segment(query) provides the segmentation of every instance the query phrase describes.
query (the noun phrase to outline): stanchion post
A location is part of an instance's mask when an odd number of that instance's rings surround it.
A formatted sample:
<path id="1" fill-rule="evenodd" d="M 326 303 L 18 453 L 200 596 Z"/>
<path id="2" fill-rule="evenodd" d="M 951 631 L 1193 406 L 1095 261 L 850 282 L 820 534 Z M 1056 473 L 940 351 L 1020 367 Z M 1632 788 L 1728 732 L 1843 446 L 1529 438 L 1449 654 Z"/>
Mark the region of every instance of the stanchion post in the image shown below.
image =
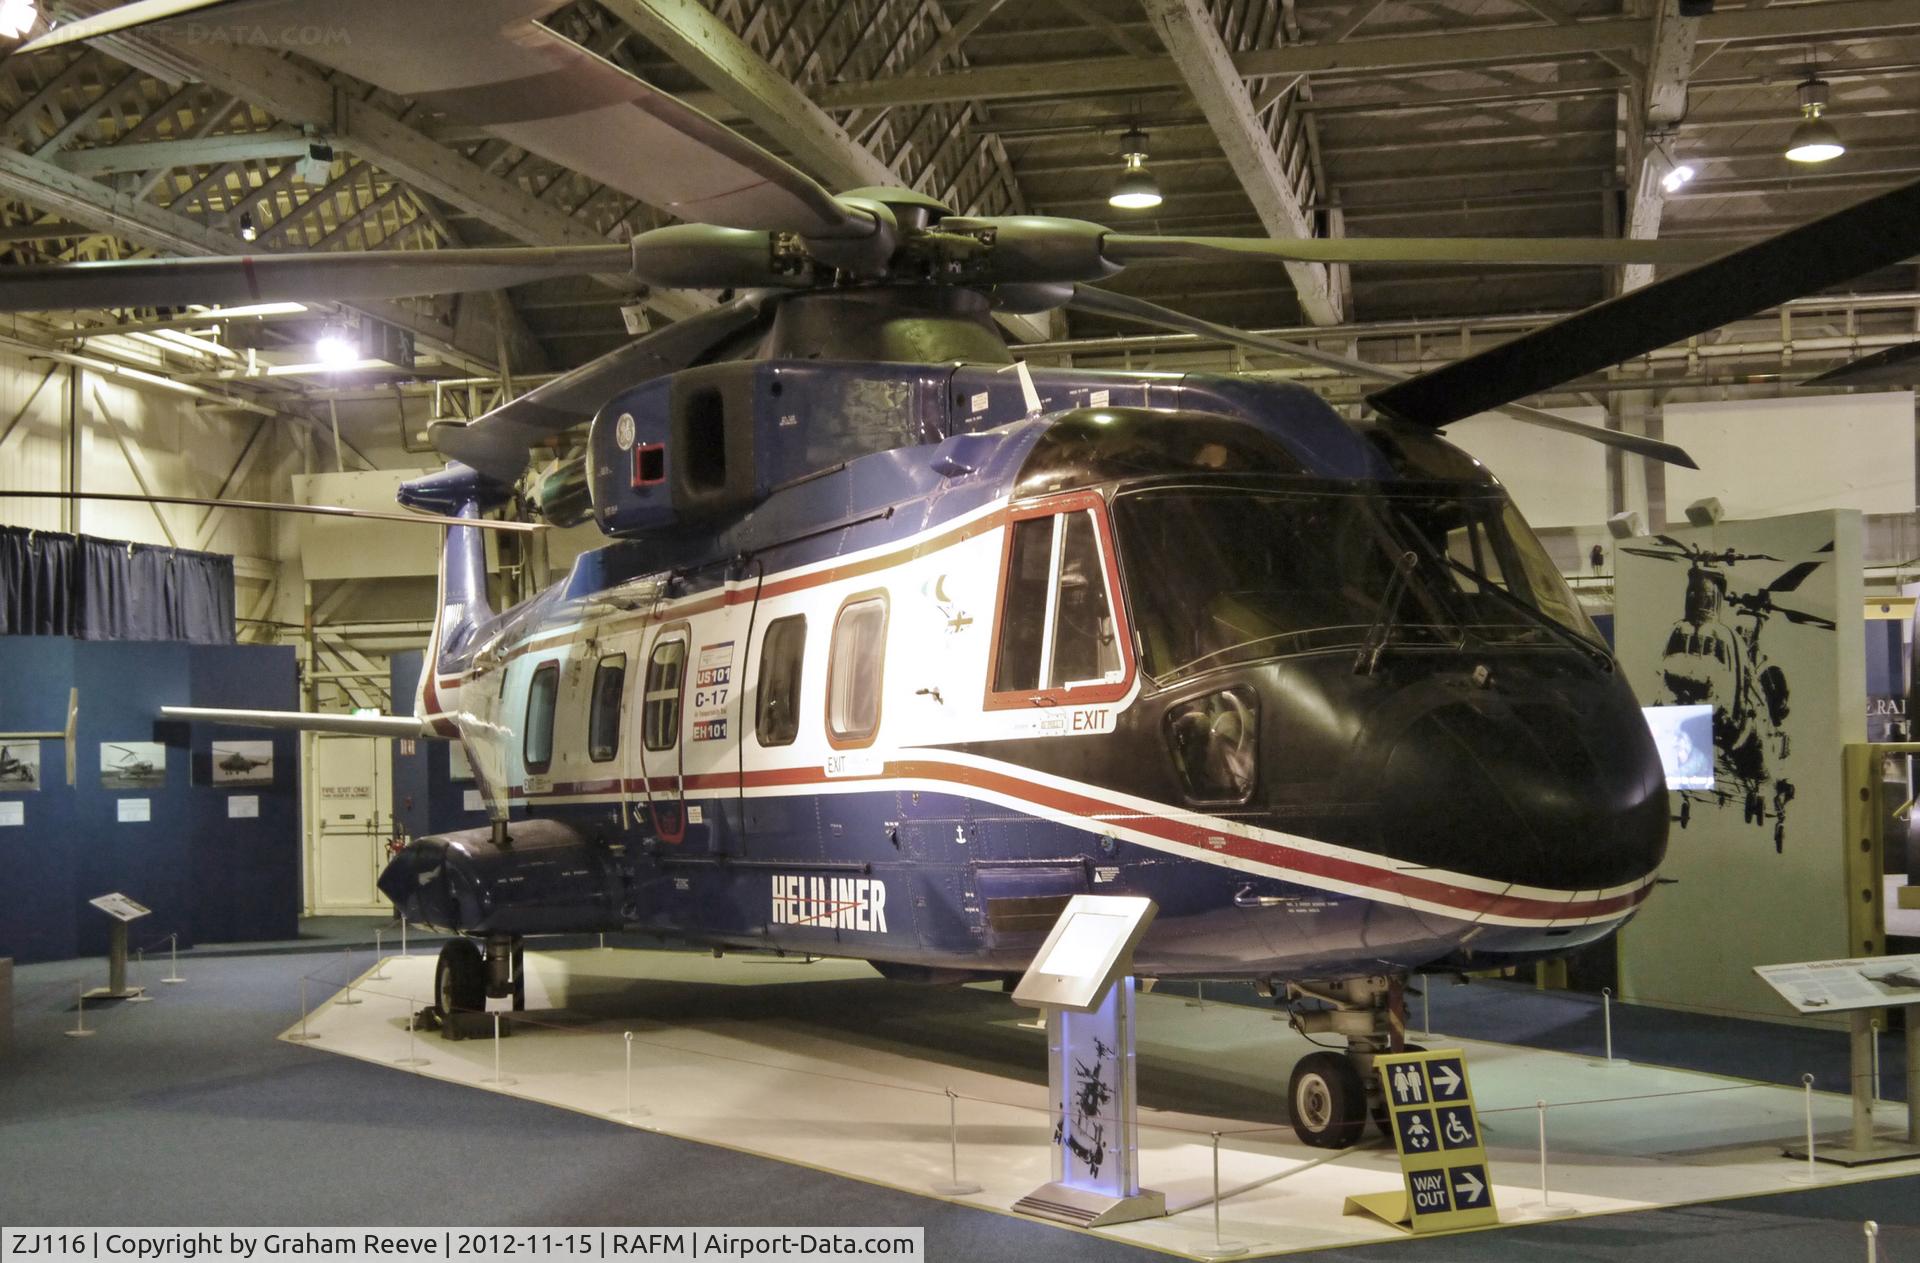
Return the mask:
<path id="1" fill-rule="evenodd" d="M 1186 1007 L 1204 1007 L 1204 980 L 1196 980 L 1196 996 L 1186 1002 Z"/>
<path id="2" fill-rule="evenodd" d="M 177 933 L 168 935 L 170 946 L 170 973 L 162 981 L 168 984 L 176 984 L 184 982 L 178 971 L 177 942 Z"/>
<path id="3" fill-rule="evenodd" d="M 506 1086 L 517 1081 L 503 1075 L 501 1065 L 501 1014 L 496 1010 L 492 1015 L 493 1019 L 493 1043 L 494 1073 L 492 1077 L 481 1082 L 493 1086 Z"/>
<path id="4" fill-rule="evenodd" d="M 1538 1131 L 1539 1163 L 1539 1176 L 1541 1196 L 1541 1204 L 1543 1208 L 1551 1206 L 1548 1175 L 1547 1131 L 1546 1127 L 1547 1103 L 1542 1099 L 1537 1099 L 1536 1104 Z"/>
<path id="5" fill-rule="evenodd" d="M 301 1024 L 299 1033 L 285 1037 L 295 1042 L 306 1042 L 319 1038 L 316 1034 L 310 1032 L 308 1028 L 308 1016 L 309 1012 L 308 997 L 308 980 L 304 975 L 300 980 L 301 1010 Z"/>
<path id="6" fill-rule="evenodd" d="M 407 1044 L 406 1055 L 396 1061 L 396 1065 L 410 1067 L 422 1066 L 431 1063 L 428 1059 L 419 1056 L 417 1050 L 417 1038 L 416 1019 L 419 1006 L 416 997 L 410 997 L 408 1002 L 406 1036 Z"/>
<path id="7" fill-rule="evenodd" d="M 383 981 L 388 978 L 384 966 L 383 937 L 383 928 L 375 928 L 375 970 L 367 976 L 369 980 Z"/>
<path id="8" fill-rule="evenodd" d="M 1421 994 L 1422 1002 L 1422 1038 L 1432 1038 L 1432 1029 L 1430 1017 L 1430 993 L 1433 985 L 1430 977 L 1422 980 Z"/>
<path id="9" fill-rule="evenodd" d="M 949 1105 L 950 1178 L 947 1182 L 935 1185 L 933 1191 L 944 1196 L 960 1196 L 982 1191 L 979 1184 L 961 1180 L 958 1170 L 957 1104 L 958 1096 L 949 1086 L 943 1089 Z"/>
<path id="10" fill-rule="evenodd" d="M 149 1002 L 154 998 L 146 992 L 144 981 L 144 948 L 136 949 L 133 981 L 131 989 L 134 993 L 127 997 L 127 1003 L 140 1003 Z"/>
<path id="11" fill-rule="evenodd" d="M 1809 1183 L 1817 1181 L 1817 1172 L 1815 1148 L 1816 1144 L 1814 1117 L 1813 1086 L 1815 1079 L 1813 1074 L 1807 1073 L 1802 1076 L 1804 1094 L 1806 1150 L 1807 1170 L 1802 1178 Z"/>
<path id="12" fill-rule="evenodd" d="M 1882 1090 L 1880 1047 L 1881 1025 L 1878 1017 L 1870 1020 L 1872 1048 L 1872 1100 L 1875 1105 L 1881 1100 Z"/>
<path id="13" fill-rule="evenodd" d="M 407 931 L 408 927 L 403 914 L 399 918 L 402 954 L 403 960 L 409 956 Z"/>
<path id="14" fill-rule="evenodd" d="M 352 952 L 350 947 L 344 949 L 348 977 L 341 991 L 336 997 L 334 1002 L 338 1005 L 355 1005 L 362 1002 L 353 994 L 354 979 L 352 975 Z"/>
<path id="15" fill-rule="evenodd" d="M 1246 1246 L 1223 1241 L 1221 1225 L 1221 1201 L 1219 1150 L 1221 1133 L 1215 1131 L 1211 1133 L 1212 1216 L 1213 1242 L 1200 1250 L 1203 1256 L 1210 1259 L 1232 1258 L 1246 1253 Z"/>
<path id="16" fill-rule="evenodd" d="M 76 1027 L 63 1033 L 70 1037 L 90 1037 L 97 1033 L 84 1027 L 84 1008 L 85 984 L 77 984 Z"/>
<path id="17" fill-rule="evenodd" d="M 1903 1014 L 1905 1029 L 1904 1035 L 1906 1098 L 1908 1117 L 1908 1140 L 1920 1145 L 1920 1014 L 1909 1008 Z"/>
<path id="18" fill-rule="evenodd" d="M 1868 1010 L 1855 1010 L 1850 1013 L 1850 1057 L 1851 1145 L 1857 1152 L 1873 1148 L 1873 1124 L 1872 1103 L 1877 1094 L 1870 1081 L 1873 1077 L 1873 1043 L 1875 1035 Z"/>
<path id="19" fill-rule="evenodd" d="M 1879 1227 L 1876 1221 L 1868 1220 L 1863 1223 L 1863 1232 L 1866 1242 L 1866 1263 L 1877 1263 L 1877 1240 Z"/>
<path id="20" fill-rule="evenodd" d="M 633 1032 L 629 1030 L 623 1033 L 624 1053 L 624 1108 L 611 1111 L 615 1116 L 634 1118 L 648 1113 L 644 1108 L 637 1108 L 633 1103 L 632 1080 Z"/>

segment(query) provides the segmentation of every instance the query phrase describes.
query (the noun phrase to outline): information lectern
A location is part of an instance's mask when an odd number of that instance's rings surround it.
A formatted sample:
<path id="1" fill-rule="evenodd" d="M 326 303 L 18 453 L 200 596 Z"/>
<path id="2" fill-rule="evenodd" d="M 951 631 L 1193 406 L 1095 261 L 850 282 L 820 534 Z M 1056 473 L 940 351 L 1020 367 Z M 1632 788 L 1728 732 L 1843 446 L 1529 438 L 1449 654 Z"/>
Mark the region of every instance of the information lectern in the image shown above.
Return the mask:
<path id="1" fill-rule="evenodd" d="M 1076 895 L 1070 900 L 1014 992 L 1016 1002 L 1045 1011 L 1054 1179 L 1015 1203 L 1014 1210 L 1081 1227 L 1100 1226 L 1165 1215 L 1164 1195 L 1139 1187 L 1132 954 L 1154 917 L 1157 907 L 1145 897 Z"/>

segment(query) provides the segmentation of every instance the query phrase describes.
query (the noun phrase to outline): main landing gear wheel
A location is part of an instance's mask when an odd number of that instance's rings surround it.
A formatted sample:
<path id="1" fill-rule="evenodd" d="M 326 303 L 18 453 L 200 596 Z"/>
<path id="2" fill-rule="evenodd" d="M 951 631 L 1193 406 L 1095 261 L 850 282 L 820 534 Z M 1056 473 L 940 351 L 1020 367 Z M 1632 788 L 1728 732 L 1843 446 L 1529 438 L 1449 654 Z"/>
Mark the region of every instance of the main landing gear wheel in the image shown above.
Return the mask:
<path id="1" fill-rule="evenodd" d="M 444 1024 L 455 1011 L 476 1012 L 486 1009 L 485 976 L 484 962 L 479 948 L 470 940 L 457 938 L 444 943 L 440 951 L 435 973 L 434 1004 L 436 1014 Z"/>
<path id="2" fill-rule="evenodd" d="M 1290 1121 L 1299 1139 L 1309 1146 L 1341 1150 L 1354 1145 L 1363 1135 L 1369 1112 L 1366 1088 L 1359 1074 L 1346 1056 L 1335 1052 L 1317 1052 L 1300 1059 L 1291 1075 L 1288 1094 Z"/>

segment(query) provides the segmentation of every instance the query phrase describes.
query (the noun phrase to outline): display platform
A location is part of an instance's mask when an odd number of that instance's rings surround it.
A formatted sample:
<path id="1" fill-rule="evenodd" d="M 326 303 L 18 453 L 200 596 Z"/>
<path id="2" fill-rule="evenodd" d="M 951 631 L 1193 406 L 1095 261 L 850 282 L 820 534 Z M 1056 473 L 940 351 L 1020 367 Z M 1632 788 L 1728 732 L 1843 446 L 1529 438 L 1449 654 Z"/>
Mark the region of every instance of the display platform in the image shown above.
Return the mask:
<path id="1" fill-rule="evenodd" d="M 307 1019 L 308 1047 L 360 1059 L 930 1196 L 953 1179 L 948 1090 L 956 1094 L 958 1175 L 982 1191 L 950 1200 L 1001 1212 L 1050 1176 L 1044 1038 L 997 987 L 925 988 L 885 982 L 860 962 L 590 949 L 527 955 L 528 1012 L 510 1016 L 512 1037 L 451 1042 L 423 1034 L 410 1049 L 406 1015 L 432 995 L 433 957 L 389 958 L 317 1007 Z M 1786 1160 L 1780 1148 L 1805 1136 L 1805 1095 L 1798 1089 L 1642 1065 L 1599 1065 L 1583 1057 L 1446 1037 L 1441 1031 L 1421 1042 L 1463 1048 L 1471 1066 L 1502 1225 L 1542 1219 L 1535 1101 L 1548 1101 L 1550 1215 L 1613 1213 L 1915 1174 L 1920 1160 L 1853 1169 Z M 1400 1187 L 1394 1153 L 1377 1145 L 1333 1154 L 1299 1145 L 1285 1123 L 1283 1088 L 1293 1061 L 1311 1047 L 1266 1009 L 1145 995 L 1138 1008 L 1141 1177 L 1166 1194 L 1168 1217 L 1095 1230 L 1097 1235 L 1195 1258 L 1209 1257 L 1213 1243 L 1211 1132 L 1220 1131 L 1221 1237 L 1255 1256 L 1400 1239 L 1400 1230 L 1342 1211 L 1346 1198 Z M 1844 1094 L 1815 1093 L 1816 1128 L 1838 1144 L 1850 1117 Z M 1882 1105 L 1877 1118 L 1887 1134 L 1904 1127 L 1904 1106 Z M 316 997 L 346 980 L 338 962 L 311 985 Z M 626 1106 L 630 1031 L 632 1116 Z"/>

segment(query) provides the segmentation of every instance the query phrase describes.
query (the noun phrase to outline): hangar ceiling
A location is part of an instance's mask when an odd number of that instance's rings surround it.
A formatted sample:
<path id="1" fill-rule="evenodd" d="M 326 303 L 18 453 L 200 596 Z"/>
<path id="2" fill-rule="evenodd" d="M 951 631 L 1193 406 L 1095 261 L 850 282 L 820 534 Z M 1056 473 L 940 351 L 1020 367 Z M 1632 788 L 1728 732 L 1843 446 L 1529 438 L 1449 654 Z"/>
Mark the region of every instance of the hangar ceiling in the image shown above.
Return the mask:
<path id="1" fill-rule="evenodd" d="M 1720 0 L 1705 17 L 1683 20 L 1649 0 L 767 0 L 579 0 L 547 19 L 571 38 L 728 121 L 836 187 L 900 181 L 974 214 L 1038 212 L 1096 218 L 1134 232 L 1346 235 L 1763 236 L 1920 173 L 1920 5 L 1911 0 Z M 0 63 L 0 245 L 7 263 L 278 250 L 430 249 L 449 245 L 593 243 L 665 222 L 657 210 L 449 118 L 289 55 L 221 40 L 169 45 L 126 37 Z M 1115 286 L 1211 319 L 1253 328 L 1316 326 L 1357 334 L 1415 319 L 1477 323 L 1567 310 L 1606 297 L 1623 279 L 1604 268 L 1269 267 L 1185 262 L 1132 271 Z M 634 295 L 612 282 L 585 280 L 526 286 L 500 294 L 362 306 L 359 311 L 413 336 L 425 375 L 536 374 L 576 365 L 624 341 Z M 227 322 L 220 353 L 190 344 L 208 321 L 190 313 L 144 310 L 16 322 L 17 336 L 62 339 L 96 355 L 135 354 L 212 390 L 296 400 L 315 379 L 298 371 L 322 312 L 281 312 Z M 1827 82 L 1848 153 L 1820 167 L 1799 168 L 1782 157 L 1809 65 Z M 1142 128 L 1165 202 L 1149 212 L 1109 208 L 1122 132 Z M 646 294 L 653 324 L 711 303 L 710 295 Z M 1917 289 L 1910 264 L 1852 287 L 1896 293 Z M 1696 178 L 1672 196 L 1658 187 L 1669 158 L 1693 165 Z M 1052 337 L 1119 332 L 1079 315 Z"/>

